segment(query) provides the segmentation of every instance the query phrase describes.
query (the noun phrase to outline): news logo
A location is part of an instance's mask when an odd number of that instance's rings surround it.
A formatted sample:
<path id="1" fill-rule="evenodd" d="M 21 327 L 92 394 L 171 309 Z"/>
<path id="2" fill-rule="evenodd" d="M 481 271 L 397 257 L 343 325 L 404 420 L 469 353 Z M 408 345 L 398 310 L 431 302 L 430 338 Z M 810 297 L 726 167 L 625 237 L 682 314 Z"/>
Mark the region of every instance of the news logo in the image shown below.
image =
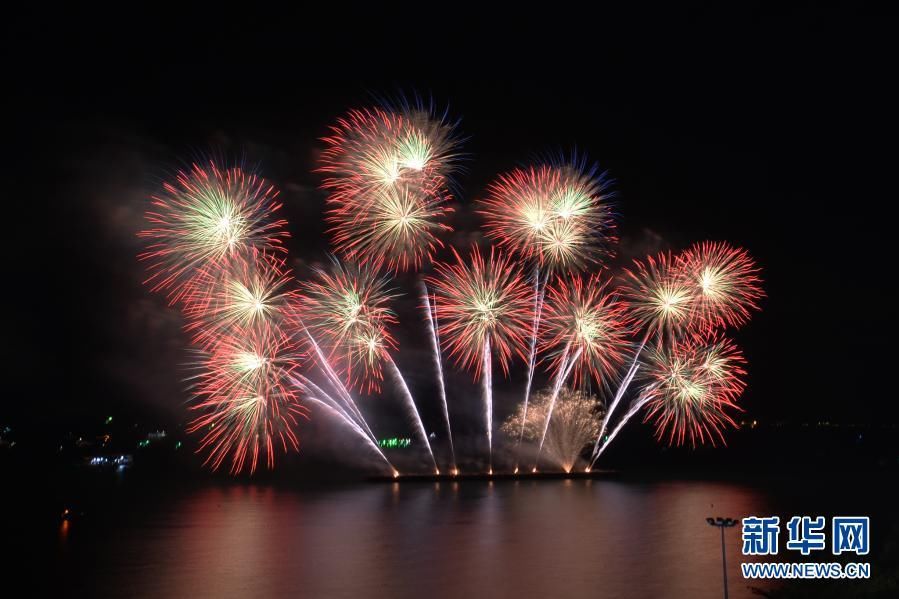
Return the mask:
<path id="1" fill-rule="evenodd" d="M 849 579 L 870 577 L 870 563 L 817 562 L 805 561 L 801 562 L 745 562 L 741 564 L 744 578 L 818 578 Z M 786 551 L 798 553 L 806 557 L 826 550 L 828 546 L 826 516 L 794 516 L 786 522 L 786 541 L 784 545 Z M 846 516 L 836 516 L 831 519 L 829 546 L 832 555 L 853 554 L 860 556 L 868 554 L 870 545 L 870 517 Z M 761 517 L 751 516 L 742 519 L 742 554 L 748 556 L 762 556 L 779 555 L 780 518 L 776 516 Z"/>

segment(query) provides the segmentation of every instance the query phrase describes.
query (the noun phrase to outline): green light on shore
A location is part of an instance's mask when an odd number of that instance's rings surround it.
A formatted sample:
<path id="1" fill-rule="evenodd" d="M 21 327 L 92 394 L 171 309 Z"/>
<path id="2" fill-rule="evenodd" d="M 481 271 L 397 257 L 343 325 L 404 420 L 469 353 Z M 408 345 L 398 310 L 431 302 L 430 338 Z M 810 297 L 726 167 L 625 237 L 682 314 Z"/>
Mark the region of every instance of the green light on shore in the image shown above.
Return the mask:
<path id="1" fill-rule="evenodd" d="M 392 449 L 399 448 L 407 448 L 411 446 L 412 442 L 411 438 L 401 438 L 393 437 L 379 440 L 378 443 L 379 447 Z"/>

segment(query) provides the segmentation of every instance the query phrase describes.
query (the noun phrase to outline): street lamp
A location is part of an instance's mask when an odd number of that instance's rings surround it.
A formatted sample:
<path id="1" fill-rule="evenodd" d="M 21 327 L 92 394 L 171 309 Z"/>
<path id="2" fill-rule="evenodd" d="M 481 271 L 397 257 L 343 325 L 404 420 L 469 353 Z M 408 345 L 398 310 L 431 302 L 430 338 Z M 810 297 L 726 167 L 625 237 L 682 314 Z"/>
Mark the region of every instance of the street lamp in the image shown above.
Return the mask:
<path id="1" fill-rule="evenodd" d="M 724 532 L 725 528 L 729 528 L 736 525 L 737 521 L 731 518 L 725 518 L 719 517 L 715 518 L 709 517 L 706 520 L 708 524 L 719 528 L 721 532 L 721 544 L 723 571 L 724 593 L 724 599 L 728 599 L 728 589 L 726 563 L 726 558 L 724 538 Z"/>

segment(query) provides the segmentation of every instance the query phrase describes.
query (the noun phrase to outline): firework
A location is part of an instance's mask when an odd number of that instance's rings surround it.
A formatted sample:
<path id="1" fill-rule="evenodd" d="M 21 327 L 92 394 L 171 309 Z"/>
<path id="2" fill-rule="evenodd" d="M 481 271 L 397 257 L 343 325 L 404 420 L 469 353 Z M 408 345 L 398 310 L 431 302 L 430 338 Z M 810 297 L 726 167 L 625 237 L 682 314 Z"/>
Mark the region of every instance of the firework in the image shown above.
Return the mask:
<path id="1" fill-rule="evenodd" d="M 550 361 L 550 368 L 558 374 L 570 366 L 574 386 L 578 386 L 588 378 L 607 388 L 609 380 L 623 363 L 629 344 L 629 331 L 626 306 L 612 293 L 607 292 L 607 285 L 597 274 L 585 279 L 579 275 L 567 280 L 559 280 L 549 288 L 544 310 L 544 338 L 541 344 L 541 351 Z M 566 366 L 566 354 L 579 356 Z"/>
<path id="2" fill-rule="evenodd" d="M 735 403 L 745 388 L 742 353 L 728 340 L 720 337 L 698 337 L 664 346 L 651 347 L 647 355 L 647 365 L 642 377 L 648 382 L 644 395 L 647 399 L 646 420 L 654 419 L 657 438 L 667 437 L 669 443 L 681 445 L 688 437 L 692 445 L 708 441 L 714 446 L 716 439 L 724 441 L 721 428 L 736 425 L 727 412 L 738 408 Z"/>
<path id="3" fill-rule="evenodd" d="M 559 270 L 582 269 L 598 260 L 614 241 L 614 225 L 603 179 L 580 165 L 551 166 L 543 165 L 514 171 L 502 175 L 489 186 L 487 197 L 481 202 L 480 213 L 484 216 L 487 234 L 503 248 L 527 259 L 534 259 L 544 270 Z"/>
<path id="4" fill-rule="evenodd" d="M 276 219 L 275 215 L 280 207 L 277 190 L 263 179 L 237 168 L 224 169 L 212 163 L 206 168 L 194 164 L 190 172 L 179 172 L 174 183 L 164 183 L 161 193 L 152 197 L 152 206 L 145 215 L 150 227 L 137 235 L 148 240 L 147 249 L 138 256 L 149 264 L 147 283 L 155 291 L 166 291 L 173 303 L 182 298 L 198 269 L 215 265 L 223 265 L 236 258 L 245 258 L 253 252 L 263 252 L 270 255 L 285 251 L 282 244 L 287 235 L 283 228 L 285 221 Z"/>
<path id="5" fill-rule="evenodd" d="M 678 257 L 679 266 L 689 284 L 696 289 L 696 308 L 699 322 L 711 327 L 740 326 L 749 320 L 751 310 L 758 310 L 758 300 L 764 296 L 759 277 L 759 269 L 745 250 L 736 248 L 726 243 L 704 242 L 695 244 Z"/>
<path id="6" fill-rule="evenodd" d="M 332 239 L 337 249 L 350 259 L 393 271 L 402 271 L 418 267 L 439 248 L 444 246 L 437 236 L 452 229 L 441 221 L 452 209 L 446 206 L 445 197 L 438 191 L 402 184 L 397 184 L 388 188 L 371 191 L 363 205 L 353 202 L 348 202 L 330 210 L 328 219 L 335 225 L 332 229 Z"/>
<path id="7" fill-rule="evenodd" d="M 338 252 L 358 262 L 397 271 L 417 268 L 442 244 L 437 236 L 451 228 L 443 222 L 452 210 L 447 204 L 450 197 L 447 185 L 457 157 L 452 125 L 424 110 L 405 110 L 401 113 L 377 109 L 352 111 L 332 128 L 332 134 L 324 139 L 327 147 L 323 153 L 318 170 L 326 175 L 322 186 L 329 191 L 328 214 L 334 244 Z"/>
<path id="8" fill-rule="evenodd" d="M 376 274 L 372 269 L 349 263 L 333 261 L 329 270 L 317 268 L 313 280 L 302 283 L 297 306 L 298 316 L 310 334 L 324 351 L 326 359 L 342 374 L 348 385 L 372 392 L 377 391 L 383 378 L 382 365 L 387 350 L 396 348 L 396 343 L 386 326 L 397 323 L 395 315 L 389 307 L 390 301 L 395 297 L 389 288 L 387 279 Z"/>
<path id="9" fill-rule="evenodd" d="M 238 473 L 247 467 L 251 473 L 256 469 L 260 455 L 264 454 L 269 468 L 273 467 L 276 449 L 298 448 L 298 440 L 294 432 L 298 417 L 306 417 L 306 409 L 300 404 L 292 383 L 292 375 L 302 361 L 302 355 L 294 344 L 277 328 L 263 326 L 236 330 L 220 336 L 215 345 L 205 352 L 198 364 L 200 371 L 193 386 L 199 401 L 191 408 L 202 413 L 188 427 L 188 432 L 203 432 L 199 449 L 208 451 L 206 462 L 216 469 L 231 455 L 231 472 Z"/>
<path id="10" fill-rule="evenodd" d="M 474 370 L 477 379 L 481 374 L 483 349 L 488 342 L 497 357 L 504 372 L 508 372 L 509 361 L 514 354 L 526 359 L 523 352 L 525 335 L 529 332 L 530 289 L 517 268 L 502 254 L 492 249 L 486 260 L 477 248 L 473 248 L 468 265 L 454 248 L 455 264 L 436 263 L 437 276 L 427 278 L 434 290 L 437 320 L 440 326 L 444 347 L 461 367 Z"/>
<path id="11" fill-rule="evenodd" d="M 659 332 L 677 333 L 690 325 L 694 316 L 696 295 L 683 273 L 673 259 L 670 253 L 660 253 L 654 257 L 650 256 L 643 262 L 635 260 L 633 269 L 625 269 L 623 284 L 620 288 L 623 297 L 630 307 L 632 317 L 640 327 L 645 327 L 648 334 Z"/>
<path id="12" fill-rule="evenodd" d="M 262 257 L 254 260 L 235 260 L 226 265 L 216 266 L 208 265 L 198 270 L 190 289 L 184 296 L 184 315 L 188 321 L 187 330 L 194 334 L 193 342 L 202 347 L 213 344 L 219 335 L 229 330 L 253 328 L 278 321 L 283 317 L 292 293 L 287 289 L 293 278 L 283 272 L 283 262 Z"/>
<path id="13" fill-rule="evenodd" d="M 330 130 L 318 166 L 326 192 L 329 233 L 341 261 L 319 270 L 295 292 L 284 254 L 285 231 L 275 187 L 249 172 L 211 164 L 182 171 L 151 200 L 141 257 L 148 269 L 147 284 L 182 309 L 197 357 L 191 384 L 196 398 L 189 430 L 203 435 L 199 446 L 214 470 L 228 463 L 232 472 L 254 471 L 262 461 L 272 468 L 277 452 L 297 448 L 296 426 L 307 413 L 301 398 L 335 416 L 397 475 L 350 391 L 379 392 L 385 373 L 396 386 L 415 434 L 426 448 L 435 472 L 440 472 L 411 390 L 395 361 L 392 328 L 399 323 L 390 305 L 395 296 L 383 273 L 421 269 L 443 246 L 459 154 L 453 125 L 432 111 L 402 103 L 395 107 L 351 111 Z M 520 168 L 496 178 L 478 206 L 487 236 L 498 246 L 485 256 L 475 247 L 464 259 L 454 247 L 452 261 L 436 264 L 422 293 L 454 474 L 456 461 L 443 372 L 442 351 L 471 373 L 482 387 L 489 473 L 493 473 L 493 360 L 507 373 L 515 355 L 525 360 L 528 370 L 522 406 L 503 426 L 504 433 L 534 442 L 538 462 L 542 453 L 568 472 L 594 438 L 593 463 L 633 416 L 641 412 L 655 424 L 656 436 L 672 444 L 718 442 L 745 386 L 742 354 L 716 331 L 745 324 L 763 296 L 758 267 L 745 251 L 723 243 L 698 243 L 675 258 L 667 252 L 638 261 L 624 273 L 620 291 L 612 291 L 597 273 L 616 239 L 609 191 L 603 176 L 580 160 Z M 552 372 L 549 387 L 529 403 L 537 361 L 547 363 Z M 584 391 L 593 384 L 612 397 L 604 409 Z M 511 256 L 535 274 L 527 282 Z M 613 432 L 604 436 L 614 412 Z M 612 396 L 611 383 L 622 380 Z"/>
<path id="14" fill-rule="evenodd" d="M 433 464 L 435 473 L 440 474 L 432 448 L 421 417 L 405 379 L 393 359 L 388 355 L 385 360 L 396 382 L 411 420 L 425 447 Z"/>
<path id="15" fill-rule="evenodd" d="M 432 299 L 428 292 L 426 284 L 421 282 L 423 304 L 426 314 L 433 354 L 434 363 L 438 381 L 440 399 L 447 430 L 447 436 L 450 447 L 452 463 L 451 471 L 456 473 L 457 469 L 455 451 L 447 400 L 440 347 L 439 327 L 436 321 L 436 315 Z"/>
<path id="16" fill-rule="evenodd" d="M 476 246 L 472 250 L 470 264 L 466 263 L 454 248 L 455 264 L 436 263 L 437 276 L 427 279 L 434 286 L 436 319 L 443 333 L 443 343 L 450 356 L 464 368 L 473 370 L 476 378 L 482 379 L 488 451 L 488 473 L 492 474 L 492 435 L 493 429 L 492 358 L 495 353 L 504 372 L 508 374 L 508 367 L 513 353 L 524 359 L 524 338 L 528 331 L 529 287 L 519 272 L 506 257 L 492 249 L 489 258 L 485 261 Z"/>
<path id="17" fill-rule="evenodd" d="M 538 339 L 545 293 L 545 283 L 541 285 L 539 273 L 539 267 L 535 267 L 533 279 L 533 304 L 532 325 L 530 339 L 526 382 L 523 401 L 523 415 L 521 420 L 522 424 L 527 420 L 527 413 L 529 401 L 537 359 Z M 518 465 L 520 458 L 519 448 L 523 439 L 524 431 L 522 426 L 516 445 L 516 464 L 513 472 L 518 473 Z"/>
<path id="18" fill-rule="evenodd" d="M 318 171 L 326 175 L 322 186 L 332 192 L 331 202 L 358 202 L 373 190 L 383 189 L 399 183 L 429 186 L 435 179 L 444 180 L 451 175 L 458 157 L 456 150 L 458 143 L 453 134 L 453 126 L 424 110 L 406 110 L 401 113 L 377 108 L 351 111 L 331 128 L 331 134 L 323 139 L 326 145 L 321 157 Z"/>
<path id="19" fill-rule="evenodd" d="M 523 435 L 525 440 L 536 443 L 542 439 L 545 423 L 549 417 L 550 404 L 554 404 L 550 427 L 546 433 L 542 451 L 552 462 L 568 472 L 573 468 L 581 453 L 596 437 L 598 433 L 601 410 L 596 397 L 566 388 L 558 394 L 558 398 L 553 402 L 551 391 L 547 390 L 537 394 L 532 401 L 529 409 L 525 410 L 522 403 L 518 409 L 501 427 L 501 431 L 509 437 Z"/>
<path id="20" fill-rule="evenodd" d="M 342 372 L 347 384 L 369 392 L 379 392 L 385 364 L 393 375 L 401 393 L 401 397 L 436 469 L 436 462 L 421 418 L 404 378 L 388 352 L 397 347 L 386 326 L 398 323 L 395 315 L 388 306 L 394 296 L 389 288 L 387 279 L 376 274 L 372 269 L 334 261 L 330 270 L 317 269 L 314 280 L 303 284 L 295 316 L 323 369 L 330 375 L 335 367 Z M 367 428 L 361 413 L 347 390 L 339 388 L 346 406 L 351 410 L 344 415 Z M 322 354 L 322 347 L 328 355 Z"/>

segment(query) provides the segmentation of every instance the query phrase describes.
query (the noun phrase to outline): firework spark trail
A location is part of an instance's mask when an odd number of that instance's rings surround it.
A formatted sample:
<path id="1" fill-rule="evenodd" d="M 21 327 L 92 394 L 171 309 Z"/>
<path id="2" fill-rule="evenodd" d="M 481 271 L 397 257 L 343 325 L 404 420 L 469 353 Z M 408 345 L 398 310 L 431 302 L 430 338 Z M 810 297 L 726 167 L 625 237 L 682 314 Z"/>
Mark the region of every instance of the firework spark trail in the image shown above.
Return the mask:
<path id="1" fill-rule="evenodd" d="M 527 415 L 529 399 L 536 365 L 537 347 L 537 341 L 545 291 L 545 287 L 541 288 L 540 283 L 540 276 L 539 265 L 535 269 L 534 298 L 534 312 L 531 341 L 530 342 L 527 379 L 523 404 L 524 408 L 521 428 L 516 446 L 516 458 L 515 473 L 518 473 L 520 454 L 519 456 L 520 447 L 524 434 L 525 424 L 527 420 Z"/>
<path id="2" fill-rule="evenodd" d="M 395 377 L 405 399 L 410 413 L 414 418 L 417 429 L 424 442 L 434 466 L 436 474 L 440 473 L 421 418 L 409 389 L 402 375 L 393 359 L 388 354 L 386 361 Z"/>
<path id="3" fill-rule="evenodd" d="M 550 407 L 547 411 L 547 416 L 545 420 L 538 449 L 538 453 L 535 459 L 534 467 L 535 471 L 542 447 L 545 441 L 546 434 L 549 426 L 550 416 L 553 404 L 563 383 L 564 373 L 568 366 L 571 343 L 569 342 L 563 351 L 560 363 L 560 367 L 558 371 L 552 388 L 552 392 L 550 400 Z"/>
<path id="4" fill-rule="evenodd" d="M 367 422 L 346 387 L 331 366 L 325 357 L 319 345 L 305 326 L 301 325 L 318 358 L 317 363 L 326 376 L 342 398 L 348 407 L 355 415 L 358 418 L 358 422 L 367 430 L 372 439 L 376 439 Z"/>
<path id="5" fill-rule="evenodd" d="M 380 458 L 384 460 L 394 476 L 398 475 L 398 472 L 377 444 L 368 437 L 357 424 L 347 418 L 345 414 L 323 401 L 313 396 L 306 396 L 305 399 L 321 406 L 338 416 L 340 420 L 346 424 L 364 440 L 368 446 L 372 448 Z"/>
<path id="6" fill-rule="evenodd" d="M 492 386 L 492 371 L 491 348 L 489 338 L 484 343 L 482 357 L 483 362 L 482 366 L 483 372 L 483 389 L 485 408 L 485 416 L 487 429 L 488 449 L 488 474 L 492 474 L 492 431 L 493 409 Z"/>
<path id="7" fill-rule="evenodd" d="M 298 375 L 293 378 L 293 383 L 303 391 L 309 392 L 310 390 L 318 395 L 318 400 L 322 401 L 326 400 L 329 406 L 342 417 L 353 427 L 373 441 L 376 441 L 370 431 L 364 432 L 359 422 L 356 421 L 354 415 L 350 412 L 348 412 L 346 407 L 339 402 L 329 393 L 325 391 L 306 376 L 302 375 Z"/>
<path id="8" fill-rule="evenodd" d="M 325 391 L 316 384 L 304 376 L 302 381 L 294 379 L 298 385 L 307 390 L 310 388 L 322 398 L 327 399 L 331 406 L 337 411 L 353 426 L 357 428 L 361 434 L 367 435 L 365 436 L 376 444 L 377 440 L 364 419 L 358 420 L 354 412 L 350 411 L 348 412 L 346 407 L 342 405 L 330 394 Z"/>
<path id="9" fill-rule="evenodd" d="M 422 291 L 430 329 L 435 364 L 438 376 L 439 392 L 446 424 L 451 453 L 452 463 L 452 473 L 457 472 L 457 466 L 446 394 L 439 340 L 439 332 L 436 317 L 436 305 L 432 305 L 426 284 L 422 282 Z"/>
<path id="10" fill-rule="evenodd" d="M 647 389 L 639 396 L 630 409 L 612 431 L 606 443 L 602 445 L 593 457 L 589 468 L 592 469 L 598 459 L 605 449 L 610 445 L 612 441 L 618 433 L 628 421 L 634 415 L 652 398 L 651 390 Z"/>
<path id="11" fill-rule="evenodd" d="M 631 383 L 639 367 L 639 357 L 649 338 L 649 333 L 648 331 L 636 351 L 631 365 L 626 375 L 622 381 L 609 407 L 604 416 L 594 450 L 594 455 L 598 450 L 602 439 L 602 435 L 604 434 L 611 416 Z"/>
<path id="12" fill-rule="evenodd" d="M 626 390 L 629 386 L 639 368 L 639 363 L 635 361 L 628 372 L 626 376 L 623 380 L 607 412 L 603 418 L 598 436 L 593 450 L 592 455 L 596 456 L 600 449 L 600 445 L 612 413 L 615 409 L 620 401 Z"/>
<path id="13" fill-rule="evenodd" d="M 569 358 L 570 348 L 570 342 L 566 347 L 563 354 L 560 368 L 553 387 L 546 418 L 535 462 L 534 468 L 536 469 L 539 458 L 543 448 L 555 405 L 557 399 L 562 387 L 576 364 L 582 352 L 582 348 L 578 348 L 574 355 Z"/>
<path id="14" fill-rule="evenodd" d="M 349 411 L 349 415 L 364 429 L 373 440 L 377 440 L 374 434 L 358 406 L 354 400 L 328 364 L 327 368 L 332 385 L 337 391 L 344 405 Z"/>
<path id="15" fill-rule="evenodd" d="M 321 398 L 307 394 L 306 398 L 323 406 L 340 418 L 344 423 L 365 440 L 366 444 L 374 450 L 387 464 L 394 476 L 399 474 L 379 446 L 376 439 L 364 419 L 360 423 L 349 413 L 345 409 L 339 402 L 313 382 L 306 377 L 302 377 L 302 380 L 295 378 L 294 383 L 307 390 L 311 388 L 314 392 L 320 394 Z"/>

